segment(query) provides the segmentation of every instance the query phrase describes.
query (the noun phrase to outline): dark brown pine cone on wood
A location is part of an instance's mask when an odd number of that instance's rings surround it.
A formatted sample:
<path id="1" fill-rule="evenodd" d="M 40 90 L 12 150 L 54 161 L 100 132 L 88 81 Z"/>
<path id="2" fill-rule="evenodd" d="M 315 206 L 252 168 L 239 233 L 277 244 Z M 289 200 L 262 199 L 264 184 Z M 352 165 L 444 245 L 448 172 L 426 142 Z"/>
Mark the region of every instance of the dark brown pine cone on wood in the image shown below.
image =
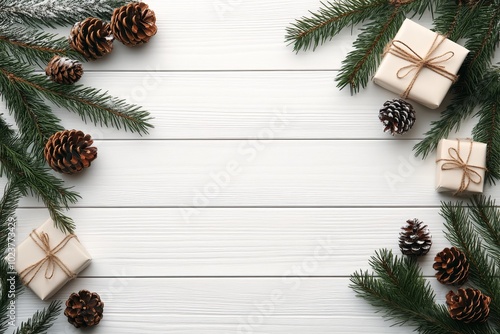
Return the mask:
<path id="1" fill-rule="evenodd" d="M 96 18 L 88 18 L 80 22 L 78 22 L 71 28 L 69 39 L 70 46 L 75 50 L 83 55 L 87 60 L 94 60 L 102 57 L 111 52 L 113 48 L 113 37 L 111 34 L 111 29 L 109 23 L 108 23 Z"/>
<path id="2" fill-rule="evenodd" d="M 112 15 L 111 22 L 111 29 L 115 38 L 128 46 L 134 46 L 146 43 L 157 33 L 156 18 L 155 13 L 145 3 L 140 2 L 136 3 L 132 3 L 115 9 Z"/>
<path id="3" fill-rule="evenodd" d="M 383 106 L 379 112 L 379 120 L 383 123 L 384 127 L 384 132 L 388 132 L 392 135 L 399 134 L 403 134 L 410 130 L 414 124 L 416 119 L 416 115 L 412 105 L 409 103 L 401 99 L 394 99 L 385 102 Z"/>
<path id="4" fill-rule="evenodd" d="M 97 148 L 90 146 L 94 143 L 90 135 L 85 135 L 82 131 L 74 130 L 64 130 L 56 133 L 50 137 L 45 146 L 44 151 L 44 156 L 51 168 L 58 172 L 68 174 L 72 174 L 80 172 L 85 168 L 90 167 L 91 163 L 97 156 Z"/>
<path id="5" fill-rule="evenodd" d="M 483 322 L 487 321 L 490 311 L 489 306 L 491 302 L 491 297 L 484 295 L 481 291 L 470 288 L 465 289 L 459 289 L 456 294 L 451 290 L 446 296 L 446 303 L 448 306 L 449 313 L 452 319 L 462 321 L 465 323 L 479 322 Z"/>
<path id="6" fill-rule="evenodd" d="M 77 328 L 83 328 L 95 326 L 100 322 L 103 316 L 103 312 L 104 304 L 97 293 L 94 293 L 87 290 L 82 290 L 77 293 L 72 293 L 66 302 L 66 308 L 64 312 L 65 316 L 68 318 L 68 322 L 75 326 Z"/>
<path id="7" fill-rule="evenodd" d="M 455 247 L 446 248 L 435 256 L 435 262 L 432 267 L 437 271 L 435 275 L 439 282 L 446 284 L 452 284 L 461 285 L 468 279 L 469 273 L 469 264 L 465 255 L 465 254 Z"/>

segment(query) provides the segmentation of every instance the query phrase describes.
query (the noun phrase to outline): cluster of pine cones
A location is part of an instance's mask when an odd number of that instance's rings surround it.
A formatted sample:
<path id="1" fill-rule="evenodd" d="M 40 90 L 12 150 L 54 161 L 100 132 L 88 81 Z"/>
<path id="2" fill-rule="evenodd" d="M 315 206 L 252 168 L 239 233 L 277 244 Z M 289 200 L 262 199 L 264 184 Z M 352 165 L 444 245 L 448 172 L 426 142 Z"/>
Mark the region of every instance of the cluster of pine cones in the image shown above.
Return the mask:
<path id="1" fill-rule="evenodd" d="M 115 38 L 124 44 L 131 47 L 146 43 L 156 34 L 157 30 L 155 13 L 149 8 L 147 4 L 140 2 L 135 2 L 115 9 L 112 15 L 110 23 L 91 17 L 77 23 L 72 27 L 69 38 L 69 44 L 73 49 L 81 54 L 88 60 L 96 60 L 110 53 L 113 49 L 113 42 Z M 78 81 L 81 77 L 83 73 L 82 66 L 80 62 L 56 55 L 51 59 L 46 68 L 46 74 L 55 82 L 62 84 L 72 84 Z"/>
<path id="2" fill-rule="evenodd" d="M 460 288 L 457 292 L 451 291 L 446 295 L 446 301 L 449 313 L 452 319 L 463 321 L 464 323 L 485 322 L 488 318 L 490 310 L 489 306 L 491 302 L 491 298 L 483 293 L 479 290 L 471 288 L 464 289 Z M 456 285 L 461 285 L 465 283 L 469 276 L 469 263 L 466 256 L 462 251 L 455 247 L 442 249 L 435 257 L 433 267 L 436 271 L 435 275 L 438 281 L 443 284 Z M 404 255 L 415 256 L 421 256 L 428 253 L 432 245 L 430 232 L 427 225 L 417 219 L 413 219 L 407 221 L 405 226 L 402 227 L 399 237 L 399 248 Z"/>
<path id="3" fill-rule="evenodd" d="M 115 9 L 112 15 L 110 23 L 91 17 L 77 23 L 72 27 L 69 38 L 71 48 L 83 55 L 88 60 L 95 60 L 109 54 L 113 49 L 113 40 L 117 39 L 124 44 L 131 47 L 146 43 L 156 34 L 157 30 L 155 13 L 145 3 L 135 2 Z M 44 155 L 45 159 L 51 168 L 58 172 L 68 174 L 75 174 L 90 166 L 92 161 L 97 157 L 97 148 L 92 146 L 93 142 L 90 136 L 76 130 L 66 130 L 53 134 L 45 144 Z M 55 82 L 61 84 L 73 84 L 79 80 L 83 74 L 82 64 L 78 61 L 61 56 L 55 55 L 48 64 L 45 70 L 46 74 Z"/>

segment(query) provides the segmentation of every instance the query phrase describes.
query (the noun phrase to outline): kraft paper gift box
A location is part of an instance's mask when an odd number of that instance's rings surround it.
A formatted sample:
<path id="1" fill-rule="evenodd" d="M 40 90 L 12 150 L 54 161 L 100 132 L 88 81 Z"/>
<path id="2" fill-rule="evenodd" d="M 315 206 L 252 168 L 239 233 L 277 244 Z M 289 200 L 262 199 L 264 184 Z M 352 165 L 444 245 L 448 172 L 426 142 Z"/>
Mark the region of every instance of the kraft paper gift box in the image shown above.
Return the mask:
<path id="1" fill-rule="evenodd" d="M 15 267 L 18 274 L 24 284 L 30 287 L 32 291 L 36 294 L 43 300 L 49 298 L 90 264 L 92 258 L 74 234 L 66 234 L 55 227 L 52 220 L 48 219 L 45 223 L 35 230 L 30 233 L 30 236 L 17 246 Z"/>
<path id="2" fill-rule="evenodd" d="M 376 84 L 388 90 L 398 94 L 404 99 L 408 98 L 432 109 L 438 108 L 453 83 L 457 78 L 456 76 L 469 51 L 460 45 L 410 20 L 406 19 L 392 41 L 387 47 L 382 61 L 373 79 Z M 422 66 L 420 72 L 419 70 L 422 59 L 427 59 L 427 65 Z"/>
<path id="3" fill-rule="evenodd" d="M 479 142 L 474 142 L 469 139 L 452 140 L 443 139 L 439 143 L 437 148 L 436 169 L 436 190 L 440 192 L 452 192 L 455 194 L 460 194 L 465 195 L 483 192 L 486 167 L 486 161 L 487 145 Z"/>

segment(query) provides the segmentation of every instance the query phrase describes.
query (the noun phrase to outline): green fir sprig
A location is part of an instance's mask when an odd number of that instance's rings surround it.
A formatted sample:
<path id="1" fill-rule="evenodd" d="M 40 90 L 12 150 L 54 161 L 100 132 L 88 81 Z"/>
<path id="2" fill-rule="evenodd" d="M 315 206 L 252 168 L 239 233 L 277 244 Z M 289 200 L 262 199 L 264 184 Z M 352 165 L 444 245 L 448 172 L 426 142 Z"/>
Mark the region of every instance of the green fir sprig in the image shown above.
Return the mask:
<path id="1" fill-rule="evenodd" d="M 379 310 L 396 325 L 412 325 L 420 334 L 500 334 L 500 261 L 498 256 L 500 252 L 500 211 L 492 199 L 482 196 L 472 197 L 467 205 L 462 204 L 442 203 L 441 214 L 445 221 L 445 234 L 450 243 L 464 252 L 470 264 L 470 274 L 469 283 L 491 297 L 489 322 L 478 324 L 467 324 L 452 319 L 442 301 L 435 302 L 435 295 L 428 279 L 424 277 L 418 261 L 414 257 L 396 256 L 390 251 L 383 249 L 376 252 L 369 262 L 372 272 L 358 271 L 351 276 L 351 287 L 357 294 Z"/>
<path id="2" fill-rule="evenodd" d="M 61 301 L 52 301 L 49 306 L 45 308 L 41 311 L 37 311 L 32 317 L 25 322 L 23 322 L 15 332 L 15 334 L 29 334 L 33 333 L 42 334 L 46 334 L 52 325 L 53 321 L 57 318 L 61 311 Z"/>
<path id="3" fill-rule="evenodd" d="M 431 129 L 425 134 L 425 138 L 414 147 L 416 155 L 425 157 L 437 147 L 438 142 L 460 128 L 461 122 L 471 116 L 477 116 L 478 122 L 473 132 L 474 139 L 490 144 L 487 157 L 488 171 L 488 179 L 491 183 L 500 178 L 500 122 L 497 122 L 500 84 L 497 67 L 493 67 L 491 62 L 500 41 L 500 0 L 480 0 L 474 1 L 456 0 L 337 0 L 339 1 L 324 2 L 319 10 L 297 20 L 287 28 L 285 39 L 287 43 L 292 44 L 295 51 L 314 49 L 320 45 L 331 40 L 344 29 L 363 24 L 361 31 L 354 42 L 353 49 L 345 58 L 336 78 L 339 88 L 349 87 L 353 93 L 368 85 L 380 62 L 384 47 L 393 37 L 405 17 L 418 17 L 428 11 L 432 14 L 435 31 L 446 35 L 454 41 L 461 40 L 470 52 L 459 73 L 459 79 L 451 88 L 452 97 L 451 102 L 441 114 L 441 118 L 431 123 Z M 482 89 L 485 82 L 490 83 L 487 90 Z"/>

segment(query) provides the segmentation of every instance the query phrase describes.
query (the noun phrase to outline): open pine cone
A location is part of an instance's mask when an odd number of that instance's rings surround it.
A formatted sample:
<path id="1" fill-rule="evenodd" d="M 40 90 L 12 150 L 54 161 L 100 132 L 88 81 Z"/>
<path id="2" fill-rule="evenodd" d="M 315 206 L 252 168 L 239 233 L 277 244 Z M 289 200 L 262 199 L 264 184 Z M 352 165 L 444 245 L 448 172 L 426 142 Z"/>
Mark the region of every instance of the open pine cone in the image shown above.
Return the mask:
<path id="1" fill-rule="evenodd" d="M 413 106 L 409 103 L 401 99 L 394 99 L 385 102 L 383 106 L 379 112 L 379 119 L 383 124 L 384 128 L 384 132 L 389 132 L 393 135 L 398 134 L 403 134 L 410 130 L 413 126 L 416 120 L 416 114 Z"/>
<path id="2" fill-rule="evenodd" d="M 455 247 L 450 248 L 446 248 L 436 255 L 433 267 L 437 272 L 435 275 L 439 282 L 446 284 L 454 284 L 461 285 L 468 279 L 469 273 L 469 264 L 465 255 L 465 254 Z"/>
<path id="3" fill-rule="evenodd" d="M 75 326 L 77 328 L 91 327 L 99 324 L 103 316 L 103 310 L 104 304 L 97 293 L 93 293 L 87 290 L 82 290 L 77 293 L 72 293 L 66 303 L 66 308 L 63 314 L 68 317 L 68 322 Z"/>
<path id="4" fill-rule="evenodd" d="M 490 310 L 489 306 L 491 302 L 491 297 L 484 295 L 481 291 L 474 289 L 469 288 L 465 289 L 459 289 L 456 294 L 451 290 L 446 296 L 446 303 L 448 306 L 449 313 L 452 319 L 462 321 L 465 323 L 480 322 L 485 322 L 488 318 Z"/>
<path id="5" fill-rule="evenodd" d="M 412 255 L 419 256 L 427 254 L 431 248 L 432 242 L 431 238 L 432 238 L 427 225 L 417 219 L 413 219 L 411 220 L 407 220 L 406 225 L 401 228 L 402 230 L 399 237 L 399 245 L 401 252 L 405 255 Z"/>
<path id="6" fill-rule="evenodd" d="M 93 60 L 100 58 L 112 51 L 113 47 L 113 37 L 111 34 L 111 29 L 109 23 L 108 23 L 96 18 L 88 18 L 80 22 L 77 22 L 72 28 L 70 33 L 69 40 L 70 46 L 75 50 L 85 56 L 86 59 Z"/>
<path id="7" fill-rule="evenodd" d="M 137 3 L 132 3 L 115 9 L 112 15 L 111 22 L 111 29 L 115 38 L 128 46 L 134 46 L 148 42 L 152 36 L 156 34 L 157 30 L 155 13 L 145 3 L 139 2 Z"/>
<path id="8" fill-rule="evenodd" d="M 66 57 L 62 57 L 56 54 L 50 61 L 45 69 L 46 75 L 50 77 L 54 82 L 61 84 L 72 84 L 76 82 L 80 79 L 83 74 L 82 64 L 76 60 L 72 60 Z"/>
<path id="9" fill-rule="evenodd" d="M 94 143 L 90 135 L 85 135 L 82 131 L 72 130 L 64 130 L 56 133 L 50 137 L 45 146 L 44 151 L 44 156 L 51 168 L 58 172 L 68 174 L 72 174 L 80 172 L 85 168 L 90 167 L 91 163 L 97 156 L 97 148 L 90 146 Z"/>

